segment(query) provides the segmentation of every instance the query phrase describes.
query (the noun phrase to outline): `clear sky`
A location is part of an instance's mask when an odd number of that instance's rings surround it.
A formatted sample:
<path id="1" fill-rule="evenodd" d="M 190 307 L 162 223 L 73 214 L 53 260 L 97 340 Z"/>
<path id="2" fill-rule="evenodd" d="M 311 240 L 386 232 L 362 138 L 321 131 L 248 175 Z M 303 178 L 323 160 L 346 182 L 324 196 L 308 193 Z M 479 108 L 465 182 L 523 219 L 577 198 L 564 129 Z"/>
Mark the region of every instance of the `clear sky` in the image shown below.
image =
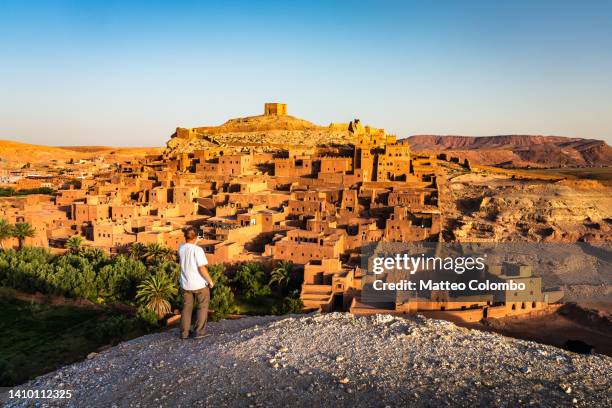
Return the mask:
<path id="1" fill-rule="evenodd" d="M 189 127 L 219 124 L 232 117 L 260 114 L 266 101 L 286 102 L 290 114 L 321 124 L 358 119 L 403 137 L 413 134 L 549 134 L 602 139 L 612 142 L 612 1 L 398 1 L 354 1 L 211 2 L 41 1 L 1 0 L 0 5 L 0 139 L 55 145 L 86 145 L 146 146 L 163 145 L 176 126 Z"/>

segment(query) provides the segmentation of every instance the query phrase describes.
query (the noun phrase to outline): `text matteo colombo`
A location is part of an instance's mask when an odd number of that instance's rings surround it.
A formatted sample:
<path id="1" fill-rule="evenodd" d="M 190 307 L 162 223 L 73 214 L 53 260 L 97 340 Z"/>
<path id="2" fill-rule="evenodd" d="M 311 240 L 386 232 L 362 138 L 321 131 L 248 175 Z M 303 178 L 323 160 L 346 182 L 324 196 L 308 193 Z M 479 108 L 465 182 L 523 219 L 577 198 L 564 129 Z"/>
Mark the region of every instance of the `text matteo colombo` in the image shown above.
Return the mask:
<path id="1" fill-rule="evenodd" d="M 406 254 L 397 254 L 394 256 L 374 257 L 372 261 L 374 275 L 378 275 L 390 271 L 405 271 L 412 275 L 421 270 L 453 271 L 459 275 L 467 271 L 485 271 L 484 257 L 443 257 L 421 255 L 413 256 Z M 518 283 L 511 280 L 504 282 L 470 280 L 467 284 L 463 282 L 421 280 L 417 282 L 403 279 L 396 282 L 385 282 L 381 280 L 375 280 L 372 287 L 376 290 L 439 290 L 462 291 L 467 289 L 485 291 L 513 291 L 526 289 L 526 285 L 520 282 Z"/>

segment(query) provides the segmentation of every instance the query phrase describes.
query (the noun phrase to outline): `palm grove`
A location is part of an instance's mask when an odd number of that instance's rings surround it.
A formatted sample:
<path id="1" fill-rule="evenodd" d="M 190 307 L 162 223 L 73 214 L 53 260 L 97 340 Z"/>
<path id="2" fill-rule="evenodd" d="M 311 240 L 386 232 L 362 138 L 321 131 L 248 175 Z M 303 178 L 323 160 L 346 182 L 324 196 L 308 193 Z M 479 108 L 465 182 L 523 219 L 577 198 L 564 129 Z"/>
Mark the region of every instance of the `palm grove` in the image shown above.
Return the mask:
<path id="1" fill-rule="evenodd" d="M 47 249 L 24 246 L 24 239 L 35 236 L 35 230 L 25 222 L 11 225 L 0 218 L 0 244 L 11 238 L 16 238 L 19 244 L 17 250 L 1 248 L 0 253 L 0 286 L 9 287 L 20 291 L 72 298 L 86 299 L 98 305 L 114 305 L 121 304 L 128 307 L 139 319 L 151 325 L 155 325 L 179 306 L 180 296 L 178 284 L 180 272 L 175 252 L 156 243 L 149 244 L 133 243 L 116 256 L 110 256 L 98 248 L 85 248 L 83 237 L 73 236 L 65 242 L 66 252 L 60 255 L 53 254 Z M 229 268 L 222 264 L 211 265 L 208 270 L 216 284 L 211 294 L 212 319 L 218 320 L 238 311 L 237 304 L 269 304 L 268 313 L 281 314 L 301 311 L 303 305 L 297 296 L 301 283 L 291 262 L 281 262 L 271 269 L 261 264 L 252 262 Z"/>

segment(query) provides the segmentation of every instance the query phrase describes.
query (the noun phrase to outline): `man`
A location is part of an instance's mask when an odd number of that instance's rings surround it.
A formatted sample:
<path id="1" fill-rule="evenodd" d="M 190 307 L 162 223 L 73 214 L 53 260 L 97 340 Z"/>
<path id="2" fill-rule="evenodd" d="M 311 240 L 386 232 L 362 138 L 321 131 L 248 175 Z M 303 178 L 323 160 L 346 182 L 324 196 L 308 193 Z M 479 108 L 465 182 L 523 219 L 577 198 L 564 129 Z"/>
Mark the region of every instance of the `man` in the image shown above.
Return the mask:
<path id="1" fill-rule="evenodd" d="M 208 309 L 210 298 L 210 289 L 214 287 L 214 283 L 209 275 L 207 267 L 208 262 L 203 249 L 195 244 L 198 238 L 196 229 L 190 226 L 184 229 L 184 235 L 186 243 L 180 246 L 178 252 L 181 271 L 180 280 L 183 296 L 183 305 L 181 317 L 181 339 L 188 339 L 190 331 L 194 299 L 197 301 L 197 316 L 194 330 L 193 331 L 193 337 L 197 339 L 205 336 L 205 327 L 207 320 Z"/>

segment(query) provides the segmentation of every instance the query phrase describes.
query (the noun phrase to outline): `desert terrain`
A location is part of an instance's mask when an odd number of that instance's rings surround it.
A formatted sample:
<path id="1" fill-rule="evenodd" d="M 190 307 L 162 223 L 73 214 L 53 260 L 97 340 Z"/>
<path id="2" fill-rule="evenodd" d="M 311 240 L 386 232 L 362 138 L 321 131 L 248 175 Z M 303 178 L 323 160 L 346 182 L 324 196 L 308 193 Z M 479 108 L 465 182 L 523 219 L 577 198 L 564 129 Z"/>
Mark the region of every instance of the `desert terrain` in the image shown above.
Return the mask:
<path id="1" fill-rule="evenodd" d="M 612 233 L 612 189 L 609 184 L 598 180 L 578 178 L 559 172 L 533 171 L 527 172 L 510 170 L 499 172 L 485 166 L 466 173 L 449 168 L 440 187 L 440 204 L 445 216 L 444 241 L 498 245 L 501 250 L 502 258 L 533 265 L 534 273 L 542 278 L 542 286 L 550 288 L 560 288 L 563 292 L 563 302 L 589 303 L 592 309 L 604 312 L 612 297 L 612 266 L 610 260 Z M 510 335 L 518 335 L 522 331 L 524 338 L 535 339 L 558 345 L 561 341 L 551 342 L 551 337 L 566 330 L 575 331 L 577 338 L 602 344 L 609 340 L 609 334 L 602 335 L 597 330 L 589 333 L 582 329 L 590 324 L 583 321 L 583 328 L 576 329 L 574 323 L 558 313 L 526 321 L 524 327 L 521 319 L 509 319 L 502 325 Z M 542 337 L 537 327 L 549 327 L 549 338 Z M 591 169 L 577 169 L 584 173 Z"/>
<path id="2" fill-rule="evenodd" d="M 153 147 L 116 147 L 94 146 L 80 146 L 60 147 L 30 144 L 7 140 L 0 140 L 0 168 L 5 169 L 10 169 L 19 168 L 27 164 L 40 164 L 49 163 L 55 161 L 80 160 L 89 160 L 96 157 L 102 157 L 109 156 L 117 159 L 117 161 L 128 160 L 132 157 L 143 157 L 146 155 L 159 154 L 162 149 Z"/>
<path id="3" fill-rule="evenodd" d="M 577 242 L 606 241 L 611 239 L 612 189 L 596 180 L 540 180 L 536 173 L 529 173 L 532 177 L 521 178 L 508 174 L 491 172 L 486 170 L 459 174 L 450 174 L 441 192 L 442 204 L 446 216 L 448 239 L 455 240 L 483 239 L 498 242 L 522 240 L 533 242 Z"/>
<path id="4" fill-rule="evenodd" d="M 415 151 L 442 152 L 467 158 L 476 163 L 491 165 L 501 167 L 514 168 L 606 167 L 612 166 L 612 148 L 601 140 L 565 137 L 559 136 L 520 135 L 482 136 L 476 137 L 463 136 L 414 135 L 405 139 Z"/>

